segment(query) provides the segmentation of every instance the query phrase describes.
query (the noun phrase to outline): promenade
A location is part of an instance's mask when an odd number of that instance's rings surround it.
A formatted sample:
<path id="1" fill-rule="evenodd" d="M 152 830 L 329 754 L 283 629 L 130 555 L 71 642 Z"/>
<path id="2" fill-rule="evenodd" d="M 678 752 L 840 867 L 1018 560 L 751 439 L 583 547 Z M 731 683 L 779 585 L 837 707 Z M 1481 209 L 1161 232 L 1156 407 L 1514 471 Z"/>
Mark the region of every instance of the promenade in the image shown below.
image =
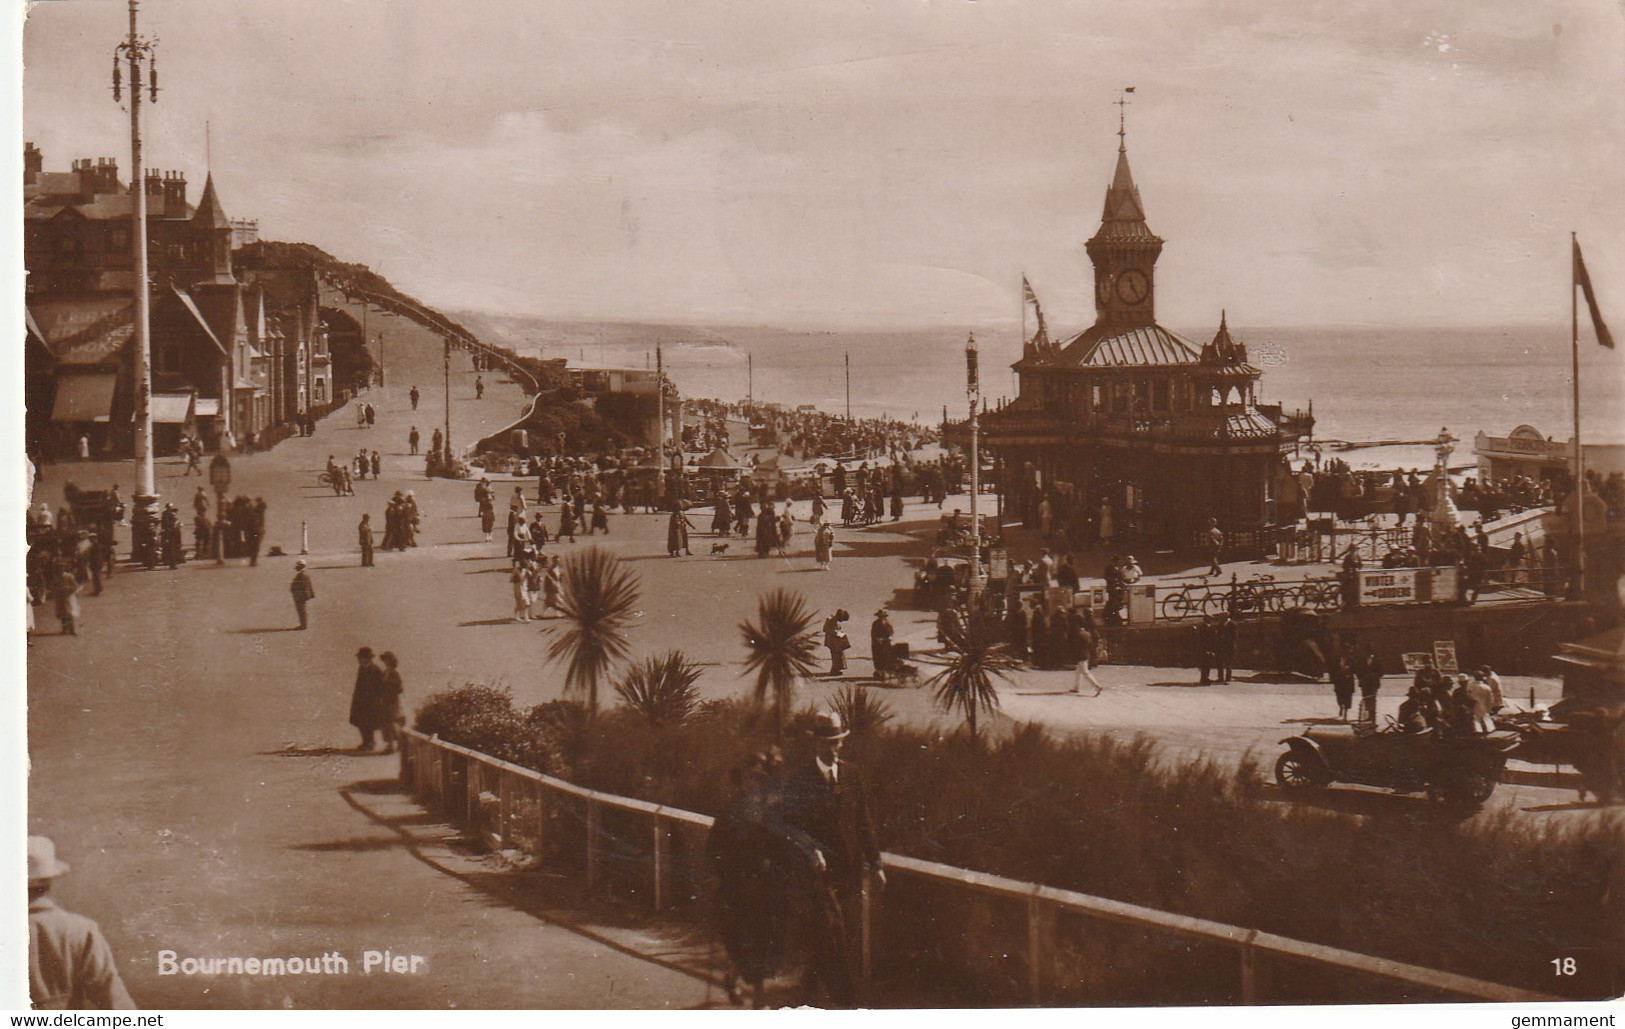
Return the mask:
<path id="1" fill-rule="evenodd" d="M 393 790 L 394 759 L 357 752 L 347 713 L 358 645 L 399 654 L 409 713 L 434 689 L 467 681 L 506 684 L 522 705 L 562 696 L 562 670 L 543 659 L 551 623 L 515 624 L 502 542 L 483 543 L 469 482 L 429 481 L 405 444 L 412 424 L 427 438 L 445 418 L 440 339 L 403 320 L 373 313 L 373 329 L 389 333 L 388 387 L 361 396 L 379 410 L 375 428 L 357 429 L 352 405 L 269 452 L 234 459 L 232 492 L 267 498 L 267 544 L 290 556 L 115 574 L 102 597 L 86 598 L 80 636 L 38 635 L 29 652 L 29 832 L 52 835 L 75 871 L 60 884 L 62 902 L 101 921 L 136 1000 L 148 1007 L 693 1007 L 715 997 L 691 960 L 655 936 L 581 915 L 558 919 L 516 897 L 495 859 L 478 857 Z M 695 535 L 692 557 L 665 557 L 665 515 L 611 516 L 611 534 L 548 546 L 551 552 L 605 545 L 639 575 L 644 601 L 630 640 L 636 656 L 680 648 L 706 668 L 700 686 L 708 697 L 744 694 L 738 622 L 754 613 L 759 593 L 781 585 L 802 592 L 818 613 L 845 606 L 856 647 L 852 681 L 867 678 L 867 625 L 877 606 L 899 601 L 937 523 L 938 509 L 911 504 L 903 522 L 839 532 L 833 571 L 816 572 L 804 522 L 787 558 L 756 559 L 745 539 L 712 556 L 710 537 Z M 1005 718 L 1040 721 L 1060 732 L 1153 733 L 1177 752 L 1234 761 L 1250 750 L 1273 761 L 1276 740 L 1335 710 L 1328 686 L 1256 682 L 1192 691 L 1190 670 L 1104 667 L 1102 697 L 1044 695 L 1071 688 L 1071 673 L 1027 673 L 1001 690 Z M 520 388 L 487 372 L 485 399 L 476 402 L 468 355 L 453 354 L 451 435 L 459 446 L 509 423 L 524 406 Z M 162 950 L 186 957 L 347 956 L 352 974 L 278 977 L 160 975 Z M 413 489 L 424 515 L 418 550 L 379 554 L 376 568 L 360 568 L 354 526 L 366 510 L 381 535 L 384 504 L 396 489 Z M 132 492 L 132 466 L 89 463 L 48 467 L 37 498 L 60 504 L 63 483 Z M 357 497 L 337 497 L 315 482 L 329 454 L 343 462 L 363 445 L 383 454 L 383 479 L 356 482 Z M 310 630 L 300 632 L 287 588 L 305 525 L 316 592 Z M 899 719 L 918 724 L 941 722 L 927 690 L 884 690 Z M 198 479 L 170 459 L 159 464 L 160 492 L 188 515 Z M 426 958 L 417 974 L 360 973 L 362 952 L 383 950 Z M 1496 794 L 1497 806 L 1562 806 L 1574 794 L 1509 784 Z M 895 611 L 898 634 L 921 650 L 935 649 L 929 612 Z M 1513 680 L 1510 695 L 1556 697 L 1555 682 Z M 1391 713 L 1403 693 L 1395 684 L 1382 698 Z M 827 694 L 827 683 L 803 688 L 806 702 Z M 416 412 L 406 398 L 414 383 L 422 395 Z M 497 482 L 499 511 L 513 487 Z"/>

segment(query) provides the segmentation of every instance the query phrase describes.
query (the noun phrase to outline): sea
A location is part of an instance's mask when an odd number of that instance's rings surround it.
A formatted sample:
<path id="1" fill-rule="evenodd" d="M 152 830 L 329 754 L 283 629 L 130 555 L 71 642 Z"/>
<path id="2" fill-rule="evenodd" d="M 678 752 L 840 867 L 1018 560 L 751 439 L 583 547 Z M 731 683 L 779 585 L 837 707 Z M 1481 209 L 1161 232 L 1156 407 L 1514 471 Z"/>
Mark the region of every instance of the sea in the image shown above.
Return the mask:
<path id="1" fill-rule="evenodd" d="M 1567 441 L 1573 433 L 1572 357 L 1568 325 L 1470 328 L 1232 328 L 1232 336 L 1248 344 L 1250 361 L 1261 369 L 1260 400 L 1313 411 L 1323 454 L 1362 468 L 1426 468 L 1434 463 L 1434 448 L 1425 444 L 1445 430 L 1458 439 L 1451 466 L 1471 465 L 1474 434 L 1504 435 L 1519 425 L 1531 425 L 1550 438 Z M 538 323 L 507 323 L 496 334 L 517 351 L 567 358 L 576 364 L 643 367 L 654 362 L 657 342 L 666 371 L 685 395 L 800 405 L 857 417 L 887 417 L 933 424 L 966 415 L 964 330 L 796 331 L 757 327 L 720 327 Z M 1625 354 L 1602 348 L 1584 331 L 1580 342 L 1582 437 L 1590 443 L 1625 443 Z M 1010 366 L 1021 354 L 1019 327 L 977 329 L 981 390 L 990 407 L 1017 393 Z M 1388 446 L 1342 449 L 1332 442 L 1398 441 Z M 1174 330 L 1199 346 L 1211 333 Z"/>

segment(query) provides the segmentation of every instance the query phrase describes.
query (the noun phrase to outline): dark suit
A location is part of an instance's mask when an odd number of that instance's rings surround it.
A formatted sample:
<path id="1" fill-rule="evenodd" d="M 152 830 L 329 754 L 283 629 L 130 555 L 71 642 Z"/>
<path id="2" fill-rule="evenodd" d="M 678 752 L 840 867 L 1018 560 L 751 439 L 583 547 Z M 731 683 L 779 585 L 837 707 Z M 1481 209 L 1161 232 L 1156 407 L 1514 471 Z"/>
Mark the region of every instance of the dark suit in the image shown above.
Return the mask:
<path id="1" fill-rule="evenodd" d="M 358 669 L 349 712 L 349 722 L 360 731 L 363 749 L 373 749 L 375 732 L 384 727 L 384 675 L 382 669 L 370 660 L 360 665 Z"/>
<path id="2" fill-rule="evenodd" d="M 863 783 L 855 776 L 850 765 L 838 761 L 835 782 L 830 782 L 810 754 L 785 781 L 785 821 L 793 837 L 804 849 L 822 854 L 827 868 L 818 899 L 823 930 L 808 971 L 809 986 L 823 985 L 830 1006 L 849 1007 L 855 1004 L 856 935 L 861 917 L 860 906 L 865 876 L 880 866 L 879 848 Z"/>

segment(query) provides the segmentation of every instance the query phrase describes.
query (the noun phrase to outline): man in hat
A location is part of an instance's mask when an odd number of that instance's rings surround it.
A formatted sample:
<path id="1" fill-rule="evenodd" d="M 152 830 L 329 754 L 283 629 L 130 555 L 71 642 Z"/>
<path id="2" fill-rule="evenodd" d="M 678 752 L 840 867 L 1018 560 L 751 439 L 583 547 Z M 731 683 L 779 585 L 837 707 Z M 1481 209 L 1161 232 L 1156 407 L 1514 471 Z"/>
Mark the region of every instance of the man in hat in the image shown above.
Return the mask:
<path id="1" fill-rule="evenodd" d="M 855 1003 L 854 941 L 861 916 L 861 903 L 868 882 L 885 885 L 879 849 L 863 783 L 840 758 L 847 731 L 837 711 L 821 711 L 814 718 L 810 732 L 810 750 L 785 779 L 785 822 L 793 840 L 810 863 L 816 879 L 816 904 L 821 930 L 808 968 L 806 984 L 813 998 L 821 985 L 831 1007 L 852 1007 Z"/>
<path id="2" fill-rule="evenodd" d="M 373 662 L 373 653 L 369 647 L 363 645 L 356 653 L 358 668 L 349 713 L 349 722 L 358 729 L 361 737 L 360 751 L 372 751 L 375 746 L 375 732 L 385 727 L 381 712 L 384 690 L 384 674 L 381 668 Z"/>
<path id="3" fill-rule="evenodd" d="M 112 952 L 98 925 L 93 920 L 60 908 L 49 894 L 53 879 L 69 871 L 69 865 L 58 858 L 53 840 L 42 836 L 30 836 L 27 845 L 30 998 L 35 1009 L 136 1009 L 117 971 Z"/>
<path id="4" fill-rule="evenodd" d="M 308 627 L 307 603 L 316 596 L 312 581 L 306 571 L 307 565 L 305 561 L 300 560 L 295 562 L 295 574 L 290 585 L 290 590 L 299 618 L 299 629 L 304 630 Z"/>

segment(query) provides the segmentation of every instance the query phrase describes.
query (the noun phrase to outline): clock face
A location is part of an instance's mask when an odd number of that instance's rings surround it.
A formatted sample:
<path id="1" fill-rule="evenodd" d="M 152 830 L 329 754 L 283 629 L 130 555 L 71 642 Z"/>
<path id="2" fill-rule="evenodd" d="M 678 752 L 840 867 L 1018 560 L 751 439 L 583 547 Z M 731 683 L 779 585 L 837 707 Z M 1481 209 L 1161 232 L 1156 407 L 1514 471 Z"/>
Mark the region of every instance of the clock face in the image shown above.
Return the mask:
<path id="1" fill-rule="evenodd" d="M 1112 295 L 1113 277 L 1111 271 L 1099 271 L 1097 275 L 1097 300 L 1102 304 L 1108 303 Z"/>
<path id="2" fill-rule="evenodd" d="M 1125 304 L 1134 305 L 1142 303 L 1149 296 L 1150 286 L 1147 276 L 1140 270 L 1130 268 L 1116 277 L 1115 291 L 1118 298 Z"/>

